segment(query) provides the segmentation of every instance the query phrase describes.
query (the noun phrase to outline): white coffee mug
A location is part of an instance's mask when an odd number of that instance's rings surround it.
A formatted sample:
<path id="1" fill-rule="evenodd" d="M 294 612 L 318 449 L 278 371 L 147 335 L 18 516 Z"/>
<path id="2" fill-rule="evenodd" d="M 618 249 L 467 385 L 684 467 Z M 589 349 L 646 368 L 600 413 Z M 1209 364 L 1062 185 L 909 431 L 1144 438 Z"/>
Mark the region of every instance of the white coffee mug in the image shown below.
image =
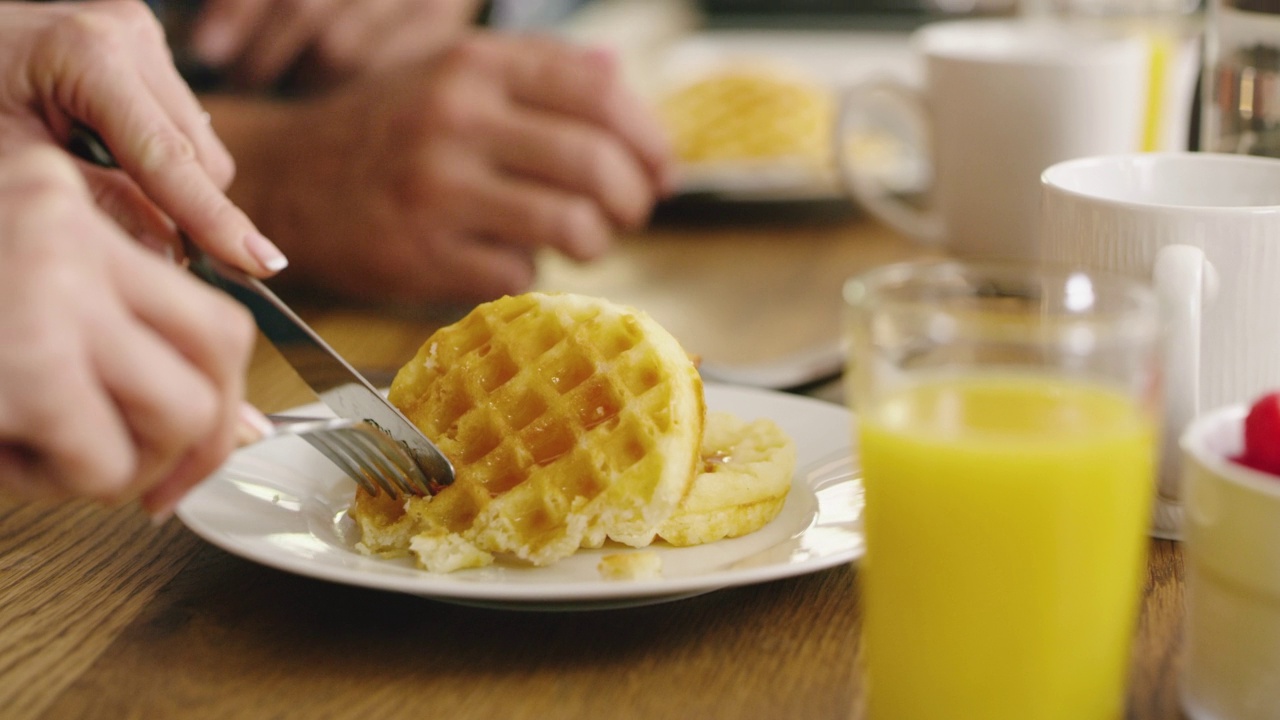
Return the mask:
<path id="1" fill-rule="evenodd" d="M 1163 103 L 1160 145 L 1172 149 L 1185 148 L 1195 72 L 1195 53 L 1179 52 L 1169 74 L 1176 92 L 1148 95 L 1152 80 L 1151 47 L 1146 38 L 1110 25 L 1027 19 L 970 19 L 929 24 L 914 33 L 911 41 L 924 62 L 924 87 L 920 90 L 897 78 L 872 81 L 848 90 L 841 103 L 837 137 L 866 134 L 867 125 L 883 125 L 885 115 L 904 119 L 898 125 L 919 128 L 910 135 L 929 146 L 906 155 L 921 157 L 930 178 L 925 207 L 905 202 L 881 177 L 861 166 L 855 153 L 837 152 L 846 186 L 863 207 L 894 228 L 921 241 L 944 243 L 951 254 L 968 259 L 1036 259 L 1040 172 L 1055 162 L 1077 157 L 1144 150 L 1144 137 L 1151 126 L 1147 113 Z"/>
<path id="2" fill-rule="evenodd" d="M 1149 279 L 1155 286 L 1167 316 L 1165 380 L 1165 435 L 1154 530 L 1158 536 L 1178 538 L 1181 530 L 1180 467 L 1177 438 L 1193 418 L 1216 407 L 1247 401 L 1269 389 L 1280 389 L 1280 159 L 1197 153 L 1152 153 L 1083 158 L 1056 164 L 1042 173 L 1042 253 L 1046 262 L 1113 271 Z"/>

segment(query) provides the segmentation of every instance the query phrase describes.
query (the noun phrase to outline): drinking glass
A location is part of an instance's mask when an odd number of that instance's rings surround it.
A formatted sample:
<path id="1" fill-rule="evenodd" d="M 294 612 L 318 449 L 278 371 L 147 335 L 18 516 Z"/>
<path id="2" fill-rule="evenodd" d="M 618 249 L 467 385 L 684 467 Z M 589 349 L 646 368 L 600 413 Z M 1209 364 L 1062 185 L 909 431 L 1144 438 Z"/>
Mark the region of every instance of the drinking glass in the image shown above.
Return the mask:
<path id="1" fill-rule="evenodd" d="M 947 718 L 954 720 L 1112 720 L 1123 716 L 1126 669 L 1145 561 L 1146 536 L 1152 504 L 1159 415 L 1159 317 L 1154 292 L 1136 280 L 1097 273 L 1026 266 L 927 262 L 888 266 L 850 280 L 845 287 L 850 401 L 858 417 L 858 442 L 864 474 L 866 553 L 859 570 L 864 610 L 862 630 L 867 716 L 872 720 Z"/>

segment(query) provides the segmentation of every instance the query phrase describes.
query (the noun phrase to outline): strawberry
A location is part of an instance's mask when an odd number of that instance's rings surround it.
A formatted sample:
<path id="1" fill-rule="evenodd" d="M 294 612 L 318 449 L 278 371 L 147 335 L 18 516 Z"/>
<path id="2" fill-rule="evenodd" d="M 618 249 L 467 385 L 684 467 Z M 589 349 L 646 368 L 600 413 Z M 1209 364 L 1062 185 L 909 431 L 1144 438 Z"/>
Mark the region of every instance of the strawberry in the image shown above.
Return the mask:
<path id="1" fill-rule="evenodd" d="M 1244 452 L 1235 461 L 1256 470 L 1280 476 L 1280 392 L 1272 392 L 1262 397 L 1252 405 L 1244 424 Z"/>

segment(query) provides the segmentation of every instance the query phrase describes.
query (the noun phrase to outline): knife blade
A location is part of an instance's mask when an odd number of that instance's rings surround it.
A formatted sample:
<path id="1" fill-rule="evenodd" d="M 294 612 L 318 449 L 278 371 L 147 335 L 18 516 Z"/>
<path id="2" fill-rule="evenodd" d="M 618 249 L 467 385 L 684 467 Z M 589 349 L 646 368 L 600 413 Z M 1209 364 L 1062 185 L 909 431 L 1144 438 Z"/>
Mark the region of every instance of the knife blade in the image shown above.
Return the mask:
<path id="1" fill-rule="evenodd" d="M 220 289 L 244 305 L 252 314 L 260 330 L 321 401 L 339 417 L 370 422 L 397 441 L 415 461 L 426 477 L 433 492 L 452 483 L 455 474 L 452 464 L 425 435 L 261 281 L 192 247 L 188 247 L 189 270 L 206 282 Z"/>

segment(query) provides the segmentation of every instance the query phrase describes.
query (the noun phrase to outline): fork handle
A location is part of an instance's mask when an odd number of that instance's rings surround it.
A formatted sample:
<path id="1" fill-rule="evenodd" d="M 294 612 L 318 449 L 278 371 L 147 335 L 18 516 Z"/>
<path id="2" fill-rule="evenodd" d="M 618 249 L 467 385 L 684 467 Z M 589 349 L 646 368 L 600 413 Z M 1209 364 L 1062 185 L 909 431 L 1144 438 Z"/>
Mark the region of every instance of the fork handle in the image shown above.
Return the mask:
<path id="1" fill-rule="evenodd" d="M 314 417 L 274 414 L 266 416 L 270 423 L 270 431 L 264 434 L 261 429 L 242 419 L 237 427 L 236 438 L 236 445 L 240 448 L 265 440 L 286 435 L 300 436 L 315 432 L 352 428 L 363 421 L 348 418 Z"/>

